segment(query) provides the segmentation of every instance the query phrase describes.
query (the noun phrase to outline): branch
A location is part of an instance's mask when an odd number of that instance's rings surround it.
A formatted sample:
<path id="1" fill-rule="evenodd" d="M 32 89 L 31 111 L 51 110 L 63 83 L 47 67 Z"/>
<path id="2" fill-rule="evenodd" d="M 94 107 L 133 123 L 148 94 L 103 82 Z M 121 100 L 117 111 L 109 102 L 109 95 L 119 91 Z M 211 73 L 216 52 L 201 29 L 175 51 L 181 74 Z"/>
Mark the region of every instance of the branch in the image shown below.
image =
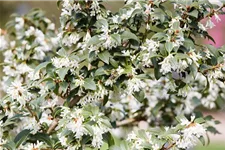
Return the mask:
<path id="1" fill-rule="evenodd" d="M 164 147 L 164 146 L 160 149 L 163 150 L 167 150 L 171 149 L 175 144 L 176 146 L 176 143 L 174 143 L 170 144 L 168 147 Z"/>
<path id="2" fill-rule="evenodd" d="M 55 129 L 58 124 L 59 119 L 55 118 L 51 124 L 48 130 L 47 129 L 47 134 L 49 134 Z"/>
<path id="3" fill-rule="evenodd" d="M 125 126 L 135 122 L 137 121 L 133 118 L 130 118 L 125 120 L 119 121 L 117 121 L 116 124 L 118 126 Z"/>
<path id="4" fill-rule="evenodd" d="M 218 8 L 219 9 L 214 10 L 214 9 L 207 15 L 205 16 L 207 17 L 203 17 L 199 19 L 201 20 L 204 19 L 204 18 L 211 17 L 216 13 L 214 12 L 217 12 L 221 10 L 225 7 L 225 4 L 223 4 L 223 5 Z"/>
<path id="5" fill-rule="evenodd" d="M 69 106 L 71 108 L 77 104 L 80 100 L 82 97 L 80 96 L 76 96 L 70 101 Z"/>
<path id="6" fill-rule="evenodd" d="M 36 118 L 34 119 L 38 122 L 39 122 L 39 118 L 38 117 L 31 109 L 28 103 L 25 104 L 25 105 L 28 110 L 33 118 L 34 117 Z"/>

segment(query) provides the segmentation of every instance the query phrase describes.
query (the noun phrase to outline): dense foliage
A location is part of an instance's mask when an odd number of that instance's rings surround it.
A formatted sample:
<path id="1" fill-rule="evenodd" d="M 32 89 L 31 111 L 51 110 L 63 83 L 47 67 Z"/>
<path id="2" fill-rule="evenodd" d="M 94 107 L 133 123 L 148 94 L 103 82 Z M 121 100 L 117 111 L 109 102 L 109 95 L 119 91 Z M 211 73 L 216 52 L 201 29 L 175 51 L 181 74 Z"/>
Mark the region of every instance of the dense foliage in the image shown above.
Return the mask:
<path id="1" fill-rule="evenodd" d="M 210 116 L 202 116 L 201 109 L 222 109 L 225 102 L 225 46 L 217 49 L 211 45 L 200 44 L 199 40 L 207 38 L 215 42 L 212 37 L 208 34 L 207 30 L 215 26 L 211 20 L 213 16 L 220 22 L 219 14 L 224 13 L 225 2 L 213 3 L 207 0 L 127 0 L 124 5 L 118 12 L 114 13 L 104 7 L 99 0 L 88 1 L 69 0 L 57 1 L 62 8 L 60 20 L 61 27 L 57 30 L 52 22 L 44 16 L 43 11 L 35 10 L 23 16 L 15 15 L 13 20 L 7 24 L 7 30 L 1 30 L 0 42 L 0 48 L 4 56 L 3 70 L 5 75 L 2 79 L 1 83 L 6 95 L 0 102 L 0 149 L 17 149 L 21 150 L 42 149 L 64 149 L 69 150 L 82 149 L 87 150 L 91 149 L 112 150 L 150 149 L 154 150 L 187 149 L 195 146 L 199 140 L 206 145 L 209 140 L 206 132 L 219 133 L 213 126 L 218 123 Z M 206 24 L 202 23 L 202 19 L 207 19 Z"/>

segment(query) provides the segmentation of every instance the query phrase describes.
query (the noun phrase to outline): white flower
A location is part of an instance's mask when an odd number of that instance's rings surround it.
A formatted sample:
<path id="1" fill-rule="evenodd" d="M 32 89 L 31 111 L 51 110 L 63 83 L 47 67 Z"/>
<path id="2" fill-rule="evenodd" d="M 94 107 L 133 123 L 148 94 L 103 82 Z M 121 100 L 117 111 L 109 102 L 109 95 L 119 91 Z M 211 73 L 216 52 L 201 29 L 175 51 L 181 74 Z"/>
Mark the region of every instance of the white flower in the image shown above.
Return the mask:
<path id="1" fill-rule="evenodd" d="M 172 18 L 172 19 L 170 23 L 169 22 L 169 27 L 170 27 L 175 30 L 179 30 L 180 28 L 181 27 L 177 25 L 179 25 L 179 21 L 181 18 L 177 16 L 178 17 Z"/>
<path id="2" fill-rule="evenodd" d="M 39 130 L 40 128 L 40 124 L 36 121 L 35 117 L 23 117 L 21 122 L 24 129 L 28 129 L 33 131 L 31 131 L 32 134 L 36 134 Z"/>
<path id="3" fill-rule="evenodd" d="M 27 31 L 25 31 L 25 35 L 28 37 L 29 37 L 35 34 L 35 28 L 32 26 L 31 25 Z"/>
<path id="4" fill-rule="evenodd" d="M 80 39 L 80 35 L 74 32 L 75 33 L 70 34 L 69 39 L 72 44 L 76 44 L 79 39 Z"/>
<path id="5" fill-rule="evenodd" d="M 132 146 L 132 149 L 135 149 L 140 150 L 144 148 L 143 145 L 145 142 L 142 138 L 140 138 L 132 131 L 128 136 L 127 141 L 131 142 Z"/>
<path id="6" fill-rule="evenodd" d="M 207 108 L 212 109 L 216 107 L 215 100 L 216 100 L 215 97 L 211 96 L 213 95 L 208 95 L 207 97 L 203 97 L 201 100 L 201 101 L 204 107 L 205 106 Z"/>
<path id="7" fill-rule="evenodd" d="M 114 15 L 112 18 L 113 23 L 118 24 L 119 22 L 119 16 L 118 15 Z"/>
<path id="8" fill-rule="evenodd" d="M 20 106 L 24 106 L 27 100 L 29 100 L 31 95 L 30 94 L 22 85 L 21 82 L 16 80 L 17 81 L 12 82 L 11 86 L 7 89 L 7 94 L 8 94 L 13 98 L 11 99 L 15 99 L 22 105 Z"/>
<path id="9" fill-rule="evenodd" d="M 178 91 L 178 95 L 181 96 L 186 97 L 189 92 L 191 91 L 191 87 L 187 85 L 183 86 L 185 87 L 179 89 Z"/>
<path id="10" fill-rule="evenodd" d="M 23 74 L 28 73 L 33 71 L 33 69 L 29 67 L 26 63 L 21 63 L 23 64 L 19 64 L 17 67 L 17 70 L 19 74 Z"/>
<path id="11" fill-rule="evenodd" d="M 73 118 L 70 119 L 72 119 L 66 126 L 66 128 L 70 130 L 74 133 L 75 133 L 75 137 L 77 138 L 81 138 L 83 135 L 85 131 L 85 129 L 83 125 L 83 120 L 85 119 L 81 116 L 80 115 L 77 119 L 77 117 Z"/>
<path id="12" fill-rule="evenodd" d="M 56 135 L 58 136 L 60 142 L 63 146 L 67 146 L 67 138 L 61 134 L 60 133 Z"/>
<path id="13" fill-rule="evenodd" d="M 137 78 L 133 77 L 133 78 L 128 80 L 127 83 L 127 92 L 129 93 L 138 92 L 146 86 L 146 83 Z"/>
<path id="14" fill-rule="evenodd" d="M 55 30 L 55 24 L 54 23 L 50 23 L 50 25 L 49 23 L 47 29 L 51 30 Z"/>
<path id="15" fill-rule="evenodd" d="M 65 126 L 66 128 L 74 133 L 76 138 L 78 139 L 82 137 L 86 131 L 83 124 L 84 118 L 81 113 L 82 113 L 82 109 L 74 109 L 71 113 L 70 110 L 68 108 L 64 107 L 63 108 L 63 112 L 61 114 L 62 118 L 63 117 L 65 118 L 60 120 L 58 128 L 60 127 L 64 127 Z"/>
<path id="16" fill-rule="evenodd" d="M 85 41 L 83 42 L 88 42 L 91 38 L 90 32 L 87 32 L 83 40 Z"/>
<path id="17" fill-rule="evenodd" d="M 195 53 L 195 49 L 193 49 L 191 48 L 189 52 L 188 53 L 188 54 L 194 63 L 198 66 L 200 65 L 197 63 L 198 60 L 202 58 L 202 57 L 199 53 L 197 54 Z M 189 63 L 190 65 L 191 63 L 190 59 L 189 61 L 188 59 Z"/>
<path id="18" fill-rule="evenodd" d="M 120 65 L 116 70 L 119 76 L 120 75 L 124 72 L 124 70 Z"/>
<path id="19" fill-rule="evenodd" d="M 71 33 L 70 35 L 66 35 L 62 40 L 62 43 L 66 46 L 70 47 L 74 44 L 75 44 L 79 41 L 80 37 L 80 35 L 75 32 Z"/>
<path id="20" fill-rule="evenodd" d="M 147 39 L 143 47 L 142 45 L 141 48 L 142 50 L 146 50 L 150 52 L 154 52 L 158 51 L 159 46 L 159 42 L 153 41 L 155 40 Z"/>
<path id="21" fill-rule="evenodd" d="M 161 72 L 164 74 L 171 72 L 172 67 L 172 63 L 170 62 L 173 62 L 174 58 L 175 59 L 172 54 L 168 55 L 166 58 L 165 57 L 163 61 L 158 64 L 162 64 L 161 65 L 160 73 Z"/>
<path id="22" fill-rule="evenodd" d="M 68 8 L 72 7 L 71 6 L 71 0 L 63 0 L 63 7 Z"/>
<path id="23" fill-rule="evenodd" d="M 107 79 L 105 83 L 106 86 L 111 86 L 111 88 L 114 83 L 114 80 L 110 79 Z"/>
<path id="24" fill-rule="evenodd" d="M 206 135 L 206 129 L 201 124 L 197 123 L 194 122 L 195 116 L 191 116 L 191 121 L 189 121 L 185 118 L 181 119 L 181 125 L 187 126 L 182 130 L 181 129 L 182 137 L 183 138 L 178 139 L 176 143 L 176 145 L 180 148 L 184 149 L 188 149 L 191 148 L 197 144 L 198 138 L 200 138 L 202 136 Z"/>
<path id="25" fill-rule="evenodd" d="M 147 15 L 151 14 L 154 10 L 154 9 L 151 4 L 149 5 L 145 5 L 145 15 Z"/>
<path id="26" fill-rule="evenodd" d="M 39 121 L 40 121 L 41 124 L 45 123 L 49 126 L 52 122 L 53 121 L 53 117 L 49 114 L 52 112 L 48 111 L 44 111 L 42 114 L 42 115 Z"/>
<path id="27" fill-rule="evenodd" d="M 206 28 L 212 29 L 215 25 L 211 20 L 211 18 L 208 18 L 207 22 L 206 23 Z"/>
<path id="28" fill-rule="evenodd" d="M 3 130 L 4 132 L 3 127 L 3 121 L 1 119 L 0 124 L 0 138 L 1 139 L 2 139 L 3 135 Z M 0 142 L 2 141 L 0 140 Z"/>
<path id="29" fill-rule="evenodd" d="M 183 135 L 183 137 L 176 142 L 176 145 L 180 148 L 187 149 L 191 148 L 196 145 L 197 145 L 198 139 L 199 138 L 202 136 L 206 135 L 206 130 L 201 124 L 195 123 L 190 123 L 186 128 L 181 131 Z"/>
<path id="30" fill-rule="evenodd" d="M 8 45 L 9 45 L 7 41 L 5 36 L 1 35 L 1 28 L 0 30 L 0 51 L 3 50 L 7 49 Z"/>
<path id="31" fill-rule="evenodd" d="M 198 22 L 198 26 L 201 30 L 206 31 L 207 29 L 206 28 L 202 23 Z"/>
<path id="32" fill-rule="evenodd" d="M 41 43 L 45 42 L 45 37 L 44 33 L 40 30 L 36 29 L 34 34 L 36 38 L 35 41 L 38 43 L 43 44 Z"/>
<path id="33" fill-rule="evenodd" d="M 15 26 L 16 30 L 21 30 L 24 26 L 24 19 L 20 17 L 16 17 L 15 19 L 16 25 Z"/>
<path id="34" fill-rule="evenodd" d="M 78 62 L 75 60 L 71 61 L 68 57 L 64 57 L 60 58 L 54 57 L 56 58 L 52 58 L 52 62 L 55 67 L 58 68 L 69 67 L 74 68 L 78 67 Z"/>
<path id="35" fill-rule="evenodd" d="M 42 142 L 37 141 L 37 143 L 29 143 L 21 147 L 23 148 L 20 149 L 29 150 L 40 150 L 44 148 L 43 145 L 44 147 L 44 143 Z"/>
<path id="36" fill-rule="evenodd" d="M 218 22 L 222 21 L 221 20 L 219 16 L 217 16 L 219 15 L 215 13 L 214 17 L 215 15 L 215 20 Z"/>
<path id="37" fill-rule="evenodd" d="M 97 126 L 93 126 L 93 129 L 94 133 L 92 143 L 93 147 L 100 148 L 103 143 L 103 139 L 102 134 L 104 133 L 103 130 L 96 125 Z"/>
<path id="38" fill-rule="evenodd" d="M 98 0 L 94 0 L 92 3 L 91 8 L 91 14 L 89 15 L 93 16 L 97 15 L 100 11 L 100 9 L 99 5 Z"/>
<path id="39" fill-rule="evenodd" d="M 84 80 L 82 79 L 75 79 L 75 84 L 78 86 L 83 86 L 84 84 Z"/>
<path id="40" fill-rule="evenodd" d="M 95 92 L 89 92 L 80 100 L 78 104 L 84 105 L 83 106 L 88 104 L 91 103 L 97 103 L 104 98 L 104 96 L 108 94 L 108 92 L 104 87 L 99 85 L 98 88 L 99 86 L 99 90 Z"/>

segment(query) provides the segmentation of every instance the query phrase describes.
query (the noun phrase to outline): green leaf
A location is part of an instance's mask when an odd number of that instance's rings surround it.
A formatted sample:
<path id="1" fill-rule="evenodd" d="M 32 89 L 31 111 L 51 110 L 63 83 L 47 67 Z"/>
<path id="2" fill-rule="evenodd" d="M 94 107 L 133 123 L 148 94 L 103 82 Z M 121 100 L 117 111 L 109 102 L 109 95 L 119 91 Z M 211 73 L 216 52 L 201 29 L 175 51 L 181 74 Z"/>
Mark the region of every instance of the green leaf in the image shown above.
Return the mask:
<path id="1" fill-rule="evenodd" d="M 60 82 L 59 85 L 63 92 L 66 93 L 67 90 L 69 85 L 67 82 Z"/>
<path id="2" fill-rule="evenodd" d="M 31 131 L 32 130 L 24 129 L 26 130 L 22 130 L 19 134 L 18 133 L 14 140 L 15 144 L 16 142 L 16 145 L 17 149 L 20 145 L 21 144 L 26 140 Z"/>
<path id="3" fill-rule="evenodd" d="M 145 98 L 145 93 L 142 89 L 142 91 L 136 92 L 135 91 L 133 95 L 139 102 L 143 102 Z"/>
<path id="4" fill-rule="evenodd" d="M 214 134 L 220 134 L 220 133 L 215 127 L 211 126 L 209 126 L 208 128 L 207 126 L 207 131 L 208 131 Z"/>
<path id="5" fill-rule="evenodd" d="M 206 142 L 204 137 L 202 135 L 199 139 L 203 145 L 204 147 L 206 144 Z"/>
<path id="6" fill-rule="evenodd" d="M 100 149 L 101 150 L 108 150 L 109 148 L 109 147 L 108 143 L 104 142 Z"/>
<path id="7" fill-rule="evenodd" d="M 181 53 L 177 53 L 175 56 L 175 58 L 180 59 L 185 59 L 190 57 L 186 54 Z"/>
<path id="8" fill-rule="evenodd" d="M 154 74 L 156 79 L 158 80 L 162 75 L 160 71 L 160 66 L 159 66 L 157 61 L 155 57 L 151 59 L 154 67 Z"/>
<path id="9" fill-rule="evenodd" d="M 184 115 L 180 115 L 175 117 L 176 119 L 179 123 L 182 122 L 183 119 L 187 119 Z"/>
<path id="10" fill-rule="evenodd" d="M 94 131 L 91 125 L 87 124 L 84 125 L 85 129 L 90 133 L 88 134 L 94 135 Z"/>
<path id="11" fill-rule="evenodd" d="M 3 144 L 3 147 L 7 148 L 9 150 L 16 150 L 16 145 L 13 141 L 9 141 L 5 144 Z"/>
<path id="12" fill-rule="evenodd" d="M 217 108 L 222 109 L 224 109 L 225 107 L 225 100 L 220 96 L 218 96 L 218 99 L 217 97 L 216 102 Z"/>
<path id="13" fill-rule="evenodd" d="M 152 110 L 153 115 L 156 116 L 159 112 L 162 107 L 164 107 L 165 104 L 161 101 L 159 102 L 158 102 L 154 108 Z"/>
<path id="14" fill-rule="evenodd" d="M 155 34 L 152 36 L 152 39 L 155 39 L 160 40 L 166 37 L 167 35 L 163 32 L 159 32 Z"/>
<path id="15" fill-rule="evenodd" d="M 45 62 L 40 64 L 35 68 L 34 73 L 34 75 L 40 70 L 46 67 L 47 65 L 51 63 L 52 62 Z"/>
<path id="16" fill-rule="evenodd" d="M 106 50 L 105 51 L 98 54 L 98 56 L 101 60 L 107 64 L 109 64 L 109 58 L 111 57 L 110 53 Z"/>
<path id="17" fill-rule="evenodd" d="M 41 141 L 47 144 L 52 147 L 53 146 L 50 138 L 49 135 L 48 135 L 44 133 L 38 133 L 32 136 L 33 139 Z"/>
<path id="18" fill-rule="evenodd" d="M 196 18 L 198 18 L 198 14 L 199 12 L 195 9 L 189 13 L 187 14 L 191 16 L 192 16 Z"/>
<path id="19" fill-rule="evenodd" d="M 103 26 L 107 27 L 108 25 L 108 23 L 106 19 L 98 19 L 98 21 L 96 23 L 96 27 L 101 28 L 103 27 L 101 26 Z"/>
<path id="20" fill-rule="evenodd" d="M 95 76 L 99 76 L 104 75 L 106 74 L 105 70 L 102 66 L 101 68 L 98 68 L 95 72 Z"/>
<path id="21" fill-rule="evenodd" d="M 195 123 L 199 123 L 200 124 L 205 122 L 206 121 L 202 118 L 198 118 L 194 120 Z"/>
<path id="22" fill-rule="evenodd" d="M 191 73 L 194 78 L 195 78 L 198 72 L 198 68 L 195 63 L 192 63 L 190 67 Z"/>
<path id="23" fill-rule="evenodd" d="M 48 88 L 49 89 L 54 90 L 56 86 L 56 83 L 52 80 L 48 80 L 46 84 L 46 85 Z"/>
<path id="24" fill-rule="evenodd" d="M 131 17 L 134 17 L 135 15 L 142 14 L 143 10 L 141 9 L 136 9 L 132 12 Z"/>
<path id="25" fill-rule="evenodd" d="M 96 85 L 94 81 L 92 80 L 94 79 L 86 78 L 84 81 L 84 85 L 83 85 L 85 89 L 94 90 L 96 90 Z"/>
<path id="26" fill-rule="evenodd" d="M 102 41 L 100 41 L 98 36 L 96 36 L 98 35 L 94 36 L 88 41 L 87 46 L 94 45 L 96 45 L 100 43 Z"/>
<path id="27" fill-rule="evenodd" d="M 69 69 L 70 68 L 60 68 L 57 73 L 62 81 L 64 80 L 65 76 L 67 73 Z"/>
<path id="28" fill-rule="evenodd" d="M 167 42 L 166 44 L 165 42 L 165 47 L 168 53 L 170 53 L 173 49 L 173 43 L 171 42 Z"/>
<path id="29" fill-rule="evenodd" d="M 62 1 L 63 0 L 58 0 L 57 3 L 57 7 L 59 8 Z"/>
<path id="30" fill-rule="evenodd" d="M 113 39 L 117 42 L 118 45 L 122 44 L 121 43 L 121 38 L 119 34 L 112 34 L 111 37 Z"/>
<path id="31" fill-rule="evenodd" d="M 111 57 L 109 61 L 111 65 L 115 68 L 119 67 L 118 66 L 118 62 L 112 58 Z"/>
<path id="32" fill-rule="evenodd" d="M 139 41 L 138 37 L 134 34 L 128 31 L 124 31 L 121 36 L 122 39 L 127 40 L 132 39 L 137 41 L 138 43 Z"/>

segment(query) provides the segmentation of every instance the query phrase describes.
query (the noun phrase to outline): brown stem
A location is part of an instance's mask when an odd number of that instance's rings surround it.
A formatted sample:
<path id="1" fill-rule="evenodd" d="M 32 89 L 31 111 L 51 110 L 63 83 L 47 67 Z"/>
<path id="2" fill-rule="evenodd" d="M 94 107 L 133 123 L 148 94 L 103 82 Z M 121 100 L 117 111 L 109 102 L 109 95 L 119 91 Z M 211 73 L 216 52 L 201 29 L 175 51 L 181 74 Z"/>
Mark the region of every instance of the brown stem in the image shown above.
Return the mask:
<path id="1" fill-rule="evenodd" d="M 135 122 L 137 120 L 133 118 L 130 118 L 125 120 L 119 121 L 117 121 L 116 124 L 118 126 L 123 126 L 128 125 Z"/>
<path id="2" fill-rule="evenodd" d="M 163 150 L 168 150 L 172 148 L 172 147 L 176 145 L 176 143 L 174 143 L 170 144 L 168 147 L 164 147 L 164 146 L 160 149 Z"/>
<path id="3" fill-rule="evenodd" d="M 225 4 L 222 5 L 222 6 L 215 10 L 213 10 L 207 15 L 205 16 L 207 17 L 203 17 L 199 18 L 198 22 L 199 21 L 203 19 L 208 17 L 212 17 L 215 13 L 221 10 L 225 7 Z"/>
<path id="4" fill-rule="evenodd" d="M 71 108 L 77 104 L 80 100 L 82 97 L 80 96 L 76 96 L 70 101 L 69 106 Z"/>
<path id="5" fill-rule="evenodd" d="M 59 119 L 55 118 L 51 124 L 48 130 L 47 129 L 47 134 L 49 134 L 55 129 L 58 124 Z"/>
<path id="6" fill-rule="evenodd" d="M 28 110 L 33 118 L 34 117 L 36 118 L 34 119 L 38 122 L 39 122 L 39 118 L 38 117 L 31 109 L 28 103 L 25 105 Z"/>

